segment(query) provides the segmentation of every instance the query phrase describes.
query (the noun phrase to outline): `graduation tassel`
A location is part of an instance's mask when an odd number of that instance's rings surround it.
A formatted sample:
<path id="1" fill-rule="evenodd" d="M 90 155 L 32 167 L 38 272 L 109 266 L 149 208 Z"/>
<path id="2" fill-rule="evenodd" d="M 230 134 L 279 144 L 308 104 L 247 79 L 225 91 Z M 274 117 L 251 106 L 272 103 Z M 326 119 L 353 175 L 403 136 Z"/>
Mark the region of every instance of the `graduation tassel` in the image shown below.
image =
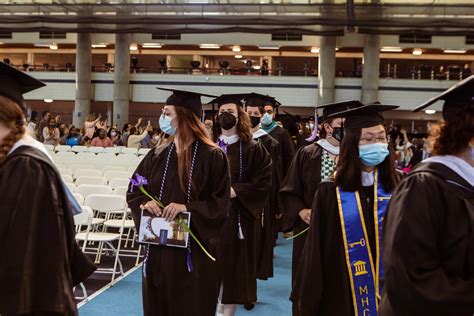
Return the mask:
<path id="1" fill-rule="evenodd" d="M 245 239 L 244 238 L 243 232 L 242 230 L 240 218 L 240 211 L 238 211 L 238 238 L 241 240 Z"/>

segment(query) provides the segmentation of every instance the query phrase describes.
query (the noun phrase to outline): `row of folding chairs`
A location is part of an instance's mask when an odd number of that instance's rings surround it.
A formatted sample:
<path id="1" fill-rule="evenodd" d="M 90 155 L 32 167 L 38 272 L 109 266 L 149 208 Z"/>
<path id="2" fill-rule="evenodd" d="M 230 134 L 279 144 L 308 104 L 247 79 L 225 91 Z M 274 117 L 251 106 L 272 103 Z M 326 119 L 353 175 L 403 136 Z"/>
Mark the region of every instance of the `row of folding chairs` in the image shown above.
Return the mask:
<path id="1" fill-rule="evenodd" d="M 135 154 L 127 153 L 114 154 L 116 153 L 100 153 L 96 154 L 91 152 L 82 152 L 78 153 L 70 152 L 59 152 L 55 153 L 50 153 L 53 159 L 58 158 L 75 158 L 75 157 L 83 159 L 86 158 L 93 158 L 91 159 L 97 158 L 114 159 L 112 158 L 125 159 L 133 159 L 139 157 Z"/>
<path id="2" fill-rule="evenodd" d="M 132 172 L 123 170 L 106 169 L 105 171 L 93 168 L 81 168 L 73 170 L 74 169 L 64 168 L 58 167 L 58 170 L 61 176 L 70 176 L 74 179 L 77 179 L 82 176 L 101 177 L 105 177 L 109 181 L 114 178 L 129 178 L 132 176 Z M 71 182 L 70 180 L 66 182 Z"/>
<path id="3" fill-rule="evenodd" d="M 146 148 L 140 148 L 140 149 L 124 147 L 125 146 L 111 147 L 104 147 L 86 146 L 76 145 L 78 146 L 59 145 L 55 146 L 46 144 L 44 146 L 48 151 L 58 153 L 70 152 L 75 153 L 90 153 L 97 154 L 101 153 L 120 154 L 132 154 L 136 156 L 139 155 L 145 155 L 152 149 Z"/>
<path id="4" fill-rule="evenodd" d="M 108 180 L 104 177 L 100 177 L 82 176 L 74 181 L 71 176 L 64 175 L 62 178 L 66 185 L 73 191 L 78 187 L 82 185 L 99 185 L 108 186 L 113 189 L 122 186 L 128 186 L 130 180 L 127 178 L 113 178 Z"/>

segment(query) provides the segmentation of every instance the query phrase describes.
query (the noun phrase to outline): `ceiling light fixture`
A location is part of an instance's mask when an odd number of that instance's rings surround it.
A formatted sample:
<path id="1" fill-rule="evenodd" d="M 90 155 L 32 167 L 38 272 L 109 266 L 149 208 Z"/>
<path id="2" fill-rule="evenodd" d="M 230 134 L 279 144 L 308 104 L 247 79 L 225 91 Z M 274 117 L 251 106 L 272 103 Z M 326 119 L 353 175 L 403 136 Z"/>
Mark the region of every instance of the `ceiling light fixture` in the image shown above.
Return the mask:
<path id="1" fill-rule="evenodd" d="M 239 59 L 243 58 L 243 55 L 235 55 L 236 60 L 237 59 Z"/>
<path id="2" fill-rule="evenodd" d="M 311 48 L 311 53 L 313 53 L 317 54 L 321 51 L 320 50 L 318 47 L 315 47 Z"/>
<path id="3" fill-rule="evenodd" d="M 241 51 L 241 47 L 239 46 L 234 46 L 232 49 L 233 52 L 240 52 Z"/>
<path id="4" fill-rule="evenodd" d="M 418 49 L 414 49 L 412 53 L 413 55 L 418 56 L 422 55 L 423 53 L 422 49 L 416 48 Z"/>
<path id="5" fill-rule="evenodd" d="M 108 45 L 104 43 L 101 43 L 97 44 L 92 44 L 91 47 L 94 48 L 106 48 L 107 46 Z"/>
<path id="6" fill-rule="evenodd" d="M 202 49 L 220 49 L 221 46 L 217 44 L 201 44 L 200 47 Z"/>
<path id="7" fill-rule="evenodd" d="M 52 103 L 53 101 L 53 99 L 44 99 L 44 102 L 47 103 Z"/>
<path id="8" fill-rule="evenodd" d="M 267 45 L 269 46 L 265 45 L 261 45 L 263 46 L 258 46 L 259 49 L 266 50 L 279 50 L 280 48 L 281 47 L 277 45 L 275 46 Z"/>
<path id="9" fill-rule="evenodd" d="M 57 50 L 58 49 L 58 45 L 57 44 L 53 42 L 49 47 L 51 50 Z"/>
<path id="10" fill-rule="evenodd" d="M 162 44 L 158 43 L 143 43 L 142 46 L 144 48 L 162 48 Z"/>
<path id="11" fill-rule="evenodd" d="M 432 115 L 436 113 L 436 110 L 431 109 L 427 109 L 426 111 L 425 109 L 425 113 L 429 115 Z"/>
<path id="12" fill-rule="evenodd" d="M 130 50 L 133 51 L 137 51 L 138 49 L 138 45 L 136 44 L 131 44 L 130 46 Z"/>

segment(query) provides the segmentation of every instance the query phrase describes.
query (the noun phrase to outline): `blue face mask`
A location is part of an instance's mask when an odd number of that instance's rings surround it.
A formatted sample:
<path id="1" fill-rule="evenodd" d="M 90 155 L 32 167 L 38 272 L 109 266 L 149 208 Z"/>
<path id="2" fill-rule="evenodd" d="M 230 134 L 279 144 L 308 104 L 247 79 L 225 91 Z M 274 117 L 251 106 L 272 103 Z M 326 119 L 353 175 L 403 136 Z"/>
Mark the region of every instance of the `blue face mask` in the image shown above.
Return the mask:
<path id="1" fill-rule="evenodd" d="M 265 125 L 269 125 L 271 124 L 273 120 L 272 115 L 271 115 L 267 113 L 265 113 L 262 118 L 261 121 L 262 124 Z"/>
<path id="2" fill-rule="evenodd" d="M 363 145 L 359 146 L 359 156 L 362 163 L 366 166 L 374 166 L 378 165 L 383 162 L 388 155 L 389 155 L 388 144 L 384 143 L 374 143 L 372 144 Z"/>
<path id="3" fill-rule="evenodd" d="M 162 131 L 167 134 L 171 136 L 175 134 L 176 132 L 176 128 L 173 127 L 171 123 L 172 119 L 169 116 L 161 115 L 159 119 L 159 125 Z"/>

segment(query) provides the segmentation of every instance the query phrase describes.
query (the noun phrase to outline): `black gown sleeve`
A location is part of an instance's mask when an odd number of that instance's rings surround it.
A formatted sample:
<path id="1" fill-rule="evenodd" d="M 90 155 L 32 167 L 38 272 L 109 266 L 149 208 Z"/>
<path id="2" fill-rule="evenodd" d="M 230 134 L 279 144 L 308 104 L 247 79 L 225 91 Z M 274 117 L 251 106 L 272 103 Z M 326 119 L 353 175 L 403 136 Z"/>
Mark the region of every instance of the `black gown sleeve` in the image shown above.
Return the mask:
<path id="1" fill-rule="evenodd" d="M 324 284 L 323 283 L 323 260 L 322 255 L 325 241 L 326 224 L 325 226 L 326 216 L 326 210 L 332 210 L 335 206 L 333 199 L 335 187 L 333 182 L 322 182 L 315 195 L 312 206 L 312 212 L 310 228 L 307 233 L 305 245 L 294 283 L 290 299 L 297 305 L 301 315 L 317 315 L 321 303 Z"/>
<path id="2" fill-rule="evenodd" d="M 185 205 L 187 209 L 192 215 L 191 222 L 193 227 L 197 228 L 197 233 L 202 237 L 207 240 L 215 238 L 218 234 L 226 221 L 230 202 L 230 176 L 228 162 L 222 150 L 215 148 L 210 154 L 209 160 L 205 162 L 207 166 L 205 169 L 207 173 L 206 177 L 209 181 L 205 184 L 207 193 L 208 191 L 207 199 L 194 200 Z"/>
<path id="3" fill-rule="evenodd" d="M 242 182 L 232 184 L 232 187 L 237 195 L 236 199 L 243 205 L 245 209 L 249 211 L 254 218 L 258 218 L 267 201 L 270 192 L 272 177 L 272 164 L 270 155 L 264 147 L 260 143 L 256 143 L 253 147 L 249 149 L 251 159 L 246 162 L 248 166 L 244 167 L 244 170 L 249 170 L 250 176 L 243 175 L 247 179 Z"/>
<path id="4" fill-rule="evenodd" d="M 287 174 L 282 183 L 280 191 L 280 201 L 282 205 L 283 215 L 283 231 L 291 231 L 294 227 L 299 217 L 299 213 L 302 209 L 306 208 L 303 195 L 305 189 L 304 189 L 302 180 L 305 175 L 302 171 L 301 168 L 303 164 L 304 154 L 304 148 L 301 148 L 296 154 L 288 170 Z"/>
<path id="5" fill-rule="evenodd" d="M 384 289 L 392 307 L 396 311 L 401 308 L 404 315 L 420 315 L 428 313 L 432 315 L 471 315 L 474 311 L 474 282 L 471 265 L 471 276 L 464 278 L 450 276 L 443 265 L 439 245 L 444 241 L 451 239 L 453 243 L 450 248 L 453 253 L 459 240 L 454 240 L 455 232 L 446 231 L 447 219 L 447 212 L 457 210 L 450 210 L 451 205 L 443 197 L 450 193 L 440 185 L 441 181 L 434 181 L 432 176 L 420 173 L 409 177 L 400 183 L 393 195 L 385 219 L 383 241 L 384 253 L 383 260 L 385 272 L 385 278 Z M 474 213 L 470 213 L 470 218 L 472 223 Z M 461 223 L 458 227 L 464 227 Z"/>
<path id="6" fill-rule="evenodd" d="M 281 137 L 282 156 L 283 160 L 283 175 L 286 175 L 287 173 L 292 160 L 295 154 L 295 145 L 291 138 L 291 137 L 288 132 L 284 128 Z"/>

